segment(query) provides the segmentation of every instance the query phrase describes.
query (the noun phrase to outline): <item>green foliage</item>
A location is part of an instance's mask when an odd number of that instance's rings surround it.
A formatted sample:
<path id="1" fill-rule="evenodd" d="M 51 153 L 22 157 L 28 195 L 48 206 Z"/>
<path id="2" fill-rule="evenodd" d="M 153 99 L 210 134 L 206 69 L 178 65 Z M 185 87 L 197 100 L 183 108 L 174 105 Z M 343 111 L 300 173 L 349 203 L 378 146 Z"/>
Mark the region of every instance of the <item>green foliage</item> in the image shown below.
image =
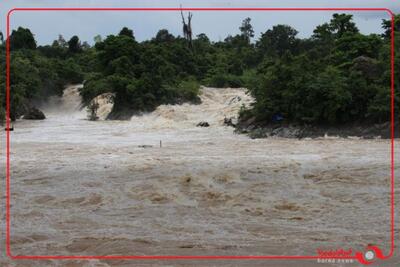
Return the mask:
<path id="1" fill-rule="evenodd" d="M 298 31 L 287 25 L 278 25 L 273 27 L 271 30 L 267 30 L 264 34 L 263 32 L 260 39 L 257 43 L 257 47 L 264 53 L 268 56 L 272 57 L 276 56 L 280 57 L 287 52 L 291 52 L 292 54 L 296 53 L 299 41 L 296 37 Z"/>
<path id="2" fill-rule="evenodd" d="M 137 62 L 139 54 L 137 43 L 134 39 L 125 35 L 113 36 L 115 35 L 109 35 L 104 41 L 96 43 L 95 47 L 97 51 L 96 56 L 99 63 L 100 68 L 101 66 L 101 71 L 107 74 L 112 74 L 113 72 L 112 68 L 110 63 L 114 60 L 119 58 L 125 56 L 132 62 Z"/>
<path id="3" fill-rule="evenodd" d="M 335 124 L 353 122 L 382 122 L 390 120 L 390 21 L 383 21 L 384 35 L 361 34 L 352 19 L 352 14 L 334 14 L 330 21 L 316 27 L 311 38 L 301 39 L 297 37 L 297 30 L 287 25 L 277 25 L 265 30 L 257 40 L 252 41 L 254 33 L 250 18 L 244 19 L 239 27 L 239 34 L 227 36 L 223 41 L 213 42 L 202 32 L 193 41 L 193 46 L 190 50 L 184 38 L 172 35 L 165 29 L 161 29 L 152 40 L 137 42 L 132 30 L 125 27 L 116 35 L 110 35 L 105 38 L 96 35 L 94 47 L 81 43 L 78 36 L 73 36 L 67 43 L 61 35 L 50 45 L 36 47 L 35 39 L 29 29 L 19 28 L 13 31 L 10 37 L 11 49 L 11 117 L 16 118 L 34 101 L 53 95 L 60 95 L 66 84 L 85 82 L 81 92 L 84 104 L 89 105 L 93 98 L 103 93 L 110 92 L 114 94 L 114 118 L 118 118 L 118 114 L 151 111 L 161 104 L 174 104 L 188 101 L 198 103 L 200 84 L 215 87 L 247 87 L 256 100 L 249 110 L 242 108 L 239 115 L 243 118 L 254 117 L 258 123 L 271 123 L 274 115 L 281 114 L 286 122 L 317 124 Z M 400 103 L 400 48 L 396 45 L 395 62 L 395 109 L 397 113 Z M 0 77 L 0 118 L 4 117 L 5 95 L 5 75 Z M 400 15 L 395 16 L 395 44 L 400 43 Z M 0 41 L 0 66 L 5 69 L 5 45 Z"/>
<path id="4" fill-rule="evenodd" d="M 365 35 L 359 33 L 357 28 L 352 21 L 352 15 L 334 14 L 331 21 L 316 27 L 312 38 L 305 40 L 295 39 L 296 31 L 286 26 L 279 25 L 263 34 L 257 46 L 266 53 L 263 62 L 257 66 L 257 74 L 253 81 L 246 83 L 256 100 L 251 110 L 241 111 L 242 118 L 253 116 L 260 122 L 271 123 L 274 114 L 281 114 L 286 121 L 293 122 L 317 124 L 333 124 L 353 122 L 383 122 L 390 120 L 390 50 L 387 33 L 382 37 L 375 34 Z M 395 93 L 395 110 L 399 108 L 399 94 L 398 89 Z M 395 83 L 399 89 L 400 82 L 397 75 Z M 384 21 L 383 26 L 387 27 L 388 23 Z M 395 37 L 399 38 L 398 28 Z M 396 58 L 397 66 L 400 60 Z"/>
<path id="5" fill-rule="evenodd" d="M 250 39 L 254 37 L 254 32 L 253 28 L 251 24 L 251 18 L 247 17 L 247 18 L 243 20 L 242 24 L 239 28 L 242 34 L 241 34 L 245 39 L 248 43 L 250 43 Z"/>
<path id="6" fill-rule="evenodd" d="M 134 38 L 134 35 L 132 30 L 126 27 L 122 27 L 124 28 L 120 31 L 119 36 L 126 36 L 130 38 Z"/>
<path id="7" fill-rule="evenodd" d="M 19 26 L 17 30 L 13 30 L 9 38 L 10 38 L 9 43 L 10 41 L 10 49 L 12 50 L 25 49 L 36 49 L 36 42 L 33 35 L 30 30 Z"/>
<path id="8" fill-rule="evenodd" d="M 82 82 L 83 78 L 83 75 L 82 70 L 80 65 L 76 64 L 74 60 L 70 58 L 62 62 L 55 62 L 58 66 L 57 71 L 58 75 L 64 85 L 65 84 L 72 83 L 70 84 L 78 83 Z"/>
<path id="9" fill-rule="evenodd" d="M 0 124 L 4 124 L 5 120 L 5 115 L 6 117 L 5 110 L 3 103 L 0 103 Z"/>
<path id="10" fill-rule="evenodd" d="M 68 42 L 68 51 L 71 53 L 77 53 L 82 51 L 82 49 L 80 41 L 78 36 L 74 35 Z"/>
<path id="11" fill-rule="evenodd" d="M 110 91 L 111 89 L 111 85 L 108 80 L 99 73 L 92 73 L 89 75 L 87 75 L 87 81 L 85 81 L 84 86 L 81 90 L 80 93 L 84 101 L 84 104 L 89 104 L 91 100 L 95 97 L 99 95 Z"/>
<path id="12" fill-rule="evenodd" d="M 149 42 L 138 43 L 126 28 L 117 36 L 111 35 L 102 41 L 97 42 L 95 46 L 96 51 L 95 56 L 98 63 L 97 74 L 88 75 L 81 93 L 85 103 L 89 103 L 92 98 L 101 93 L 108 92 L 115 93 L 113 114 L 121 114 L 125 112 L 138 112 L 154 110 L 158 105 L 166 103 L 181 103 L 185 101 L 198 102 L 198 92 L 199 86 L 195 78 L 199 73 L 195 63 L 196 57 L 187 47 L 186 42 L 180 38 L 176 38 L 165 30 L 160 30 L 155 38 Z"/>
<path id="13" fill-rule="evenodd" d="M 33 102 L 45 101 L 47 97 L 53 95 L 61 95 L 64 87 L 68 83 L 80 83 L 83 79 L 83 72 L 79 64 L 77 64 L 71 55 L 68 55 L 68 50 L 67 46 L 61 43 L 63 37 L 59 37 L 59 40 L 54 42 L 52 46 L 41 46 L 36 49 L 36 43 L 29 29 L 19 28 L 10 37 L 10 41 L 13 46 L 10 56 L 10 118 L 14 120 L 24 114 Z M 0 113 L 2 117 L 4 116 L 5 102 L 5 78 L 2 74 L 0 77 Z M 3 43 L 0 47 L 0 67 L 5 70 L 5 46 Z"/>
<path id="14" fill-rule="evenodd" d="M 180 82 L 177 86 L 173 88 L 177 97 L 181 97 L 184 101 L 188 101 L 197 102 L 201 99 L 198 98 L 200 86 L 198 82 L 194 79 L 190 79 L 190 77 L 188 80 L 184 80 Z"/>
<path id="15" fill-rule="evenodd" d="M 166 29 L 163 29 L 159 30 L 156 36 L 153 40 L 157 43 L 171 42 L 174 41 L 175 37 L 171 34 Z"/>
<path id="16" fill-rule="evenodd" d="M 330 28 L 331 32 L 335 34 L 337 38 L 340 38 L 344 36 L 342 35 L 348 34 L 346 35 L 351 35 L 359 32 L 359 31 L 354 22 L 352 22 L 352 15 L 346 14 L 339 14 L 335 13 L 334 15 L 333 13 L 333 17 L 330 22 Z"/>
<path id="17" fill-rule="evenodd" d="M 210 77 L 205 79 L 204 81 L 206 85 L 210 87 L 225 88 L 230 87 L 234 88 L 238 88 L 243 86 L 243 82 L 240 76 L 229 74 L 221 73 L 217 73 Z"/>

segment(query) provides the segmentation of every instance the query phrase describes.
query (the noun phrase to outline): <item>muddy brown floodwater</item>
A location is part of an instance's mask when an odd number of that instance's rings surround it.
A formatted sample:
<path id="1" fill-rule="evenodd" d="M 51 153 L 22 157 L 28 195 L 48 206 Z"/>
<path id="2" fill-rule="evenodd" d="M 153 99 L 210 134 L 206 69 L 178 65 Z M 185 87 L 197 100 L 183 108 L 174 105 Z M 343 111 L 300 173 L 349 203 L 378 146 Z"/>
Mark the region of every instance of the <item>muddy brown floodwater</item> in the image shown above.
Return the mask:
<path id="1" fill-rule="evenodd" d="M 305 140 L 285 139 L 249 139 L 246 135 L 233 134 L 233 128 L 223 126 L 224 117 L 234 117 L 242 105 L 247 105 L 252 101 L 243 89 L 224 89 L 202 88 L 201 105 L 161 106 L 153 113 L 133 118 L 129 121 L 86 121 L 86 112 L 78 109 L 80 100 L 76 86 L 67 88 L 63 98 L 54 100 L 44 110 L 48 119 L 41 121 L 18 121 L 11 135 L 11 246 L 13 255 L 315 255 L 318 248 L 326 249 L 351 248 L 355 251 L 363 251 L 368 244 L 378 245 L 387 255 L 390 245 L 390 140 L 378 140 L 343 139 L 331 137 Z M 7 259 L 3 251 L 0 266 L 245 266 L 332 266 L 314 261 L 303 262 L 281 261 L 121 261 L 18 261 Z M 4 174 L 2 170 L 2 218 L 1 245 L 4 252 L 5 215 Z M 1 164 L 5 167 L 5 132 L 1 131 Z M 208 121 L 210 128 L 196 127 L 199 121 Z M 354 264 L 335 264 L 335 266 L 359 266 Z"/>

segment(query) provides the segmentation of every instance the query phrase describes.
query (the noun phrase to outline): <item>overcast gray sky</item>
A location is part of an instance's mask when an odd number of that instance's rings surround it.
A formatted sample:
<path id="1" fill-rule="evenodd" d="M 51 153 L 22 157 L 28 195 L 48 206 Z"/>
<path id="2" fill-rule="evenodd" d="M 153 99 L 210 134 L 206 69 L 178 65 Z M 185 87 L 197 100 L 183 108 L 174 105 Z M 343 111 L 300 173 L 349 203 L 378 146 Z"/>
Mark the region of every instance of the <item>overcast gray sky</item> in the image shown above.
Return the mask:
<path id="1" fill-rule="evenodd" d="M 106 11 L 86 12 L 59 11 L 55 12 L 43 11 L 17 11 L 11 15 L 11 30 L 21 26 L 31 28 L 39 45 L 50 44 L 60 33 L 67 39 L 76 34 L 83 41 L 93 42 L 93 37 L 98 34 L 105 36 L 118 33 L 123 26 L 133 29 L 137 40 L 141 41 L 153 37 L 159 29 L 165 28 L 175 35 L 181 34 L 181 18 L 179 12 L 143 12 L 136 11 L 122 12 Z M 1 31 L 5 32 L 6 12 L 15 7 L 177 7 L 181 4 L 185 7 L 331 7 L 379 7 L 388 8 L 396 13 L 400 13 L 400 1 L 388 0 L 284 0 L 277 1 L 267 0 L 85 0 L 0 0 Z M 236 34 L 243 18 L 250 17 L 257 37 L 263 32 L 277 24 L 287 24 L 297 29 L 300 37 L 309 37 L 316 26 L 329 21 L 333 12 L 308 11 L 282 12 L 262 12 L 258 11 L 236 12 L 212 12 L 196 11 L 193 17 L 193 28 L 194 34 L 205 33 L 214 41 L 222 40 L 229 34 Z M 352 13 L 359 29 L 364 33 L 382 33 L 381 20 L 390 18 L 386 12 L 359 11 Z"/>

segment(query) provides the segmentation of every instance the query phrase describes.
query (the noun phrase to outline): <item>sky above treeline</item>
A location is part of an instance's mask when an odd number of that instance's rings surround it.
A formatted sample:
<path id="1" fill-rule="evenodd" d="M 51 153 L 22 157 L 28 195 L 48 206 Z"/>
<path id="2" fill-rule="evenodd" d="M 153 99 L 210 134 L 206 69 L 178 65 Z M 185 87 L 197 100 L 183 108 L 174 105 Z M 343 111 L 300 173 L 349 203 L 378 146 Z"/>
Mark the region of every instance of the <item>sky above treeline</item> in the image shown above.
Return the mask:
<path id="1" fill-rule="evenodd" d="M 77 34 L 81 40 L 93 44 L 93 37 L 99 34 L 104 37 L 111 34 L 117 34 L 121 28 L 125 26 L 132 29 L 138 41 L 148 40 L 155 36 L 159 29 L 166 29 L 175 35 L 182 35 L 182 19 L 179 11 L 162 12 L 158 11 L 95 11 L 17 11 L 11 14 L 11 29 L 15 29 L 20 26 L 29 28 L 34 34 L 39 45 L 51 44 L 61 33 L 66 40 Z M 6 11 L 16 7 L 177 7 L 181 5 L 186 8 L 195 7 L 331 7 L 349 8 L 360 7 L 372 7 L 388 8 L 396 13 L 400 13 L 400 4 L 392 0 L 282 0 L 278 1 L 266 0 L 85 0 L 15 0 L 11 1 L 0 1 L 0 12 L 2 20 L 0 30 L 5 33 Z M 316 26 L 329 21 L 334 12 L 322 11 L 267 11 L 224 11 L 194 11 L 192 20 L 194 36 L 203 32 L 213 41 L 224 40 L 227 36 L 239 33 L 239 26 L 244 18 L 251 17 L 256 40 L 261 34 L 276 24 L 286 24 L 292 26 L 298 31 L 301 38 L 309 37 Z M 361 32 L 365 34 L 374 33 L 382 33 L 381 23 L 383 19 L 389 19 L 389 13 L 380 11 L 358 11 L 345 13 L 353 14 L 354 20 Z"/>

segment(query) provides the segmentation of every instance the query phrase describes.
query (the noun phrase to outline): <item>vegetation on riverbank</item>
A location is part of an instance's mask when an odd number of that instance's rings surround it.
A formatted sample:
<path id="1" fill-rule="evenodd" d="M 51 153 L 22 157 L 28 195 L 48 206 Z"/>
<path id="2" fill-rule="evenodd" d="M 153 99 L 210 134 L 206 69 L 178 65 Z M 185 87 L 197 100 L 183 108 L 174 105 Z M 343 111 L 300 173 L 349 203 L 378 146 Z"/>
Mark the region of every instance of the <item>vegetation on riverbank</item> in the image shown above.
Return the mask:
<path id="1" fill-rule="evenodd" d="M 250 18 L 245 19 L 239 28 L 240 33 L 212 43 L 204 33 L 197 35 L 189 46 L 185 38 L 174 36 L 165 29 L 160 30 L 153 39 L 141 42 L 137 41 L 132 30 L 124 28 L 116 35 L 109 35 L 104 40 L 99 36 L 95 37 L 95 45 L 91 47 L 87 43 L 83 43 L 74 35 L 68 42 L 61 36 L 50 45 L 38 46 L 30 29 L 19 28 L 10 35 L 11 59 L 11 119 L 18 118 L 36 103 L 43 101 L 50 95 L 60 95 L 66 83 L 84 83 L 81 93 L 85 105 L 98 95 L 107 92 L 114 93 L 114 107 L 109 118 L 124 118 L 138 112 L 152 111 L 160 104 L 177 104 L 189 101 L 195 103 L 200 101 L 198 96 L 200 84 L 215 87 L 247 87 L 256 100 L 251 109 L 242 109 L 239 119 L 257 125 L 266 125 L 282 121 L 294 123 L 315 125 L 319 124 L 336 125 L 352 122 L 379 123 L 388 121 L 390 117 L 390 21 L 383 21 L 384 35 L 362 35 L 348 14 L 334 14 L 329 22 L 316 27 L 311 37 L 303 39 L 297 37 L 297 30 L 287 25 L 278 25 L 266 30 L 256 41 Z M 400 52 L 396 52 L 396 88 L 395 103 L 397 109 L 400 105 Z M 0 117 L 4 118 L 5 94 L 5 75 L 0 76 Z M 5 70 L 5 42 L 1 39 L 0 52 L 0 66 Z M 396 16 L 396 43 L 400 42 L 400 16 Z"/>
<path id="2" fill-rule="evenodd" d="M 312 37 L 308 39 L 296 39 L 296 30 L 283 26 L 277 26 L 262 36 L 269 36 L 265 51 L 268 55 L 256 69 L 256 80 L 249 88 L 257 101 L 251 110 L 243 110 L 241 114 L 241 121 L 252 119 L 255 125 L 267 125 L 271 123 L 280 121 L 303 124 L 324 125 L 336 125 L 357 122 L 382 123 L 390 119 L 391 74 L 390 61 L 390 21 L 383 21 L 385 32 L 382 36 L 374 34 L 366 35 L 361 34 L 351 19 L 351 15 L 335 14 L 330 22 L 319 26 L 315 29 Z M 395 63 L 395 106 L 397 110 L 400 105 L 400 46 L 397 45 Z M 396 43 L 400 42 L 400 16 L 396 16 Z"/>
<path id="3" fill-rule="evenodd" d="M 77 63 L 77 55 L 69 49 L 69 44 L 61 38 L 53 43 L 52 46 L 45 46 L 37 47 L 33 34 L 32 34 L 29 29 L 20 28 L 13 30 L 10 36 L 10 51 L 11 49 L 10 62 L 10 118 L 14 120 L 22 115 L 26 114 L 36 104 L 46 100 L 47 97 L 53 95 L 61 95 L 65 85 L 68 83 L 78 83 L 83 81 L 83 74 L 81 65 Z M 6 79 L 5 75 L 0 75 L 0 111 L 4 119 L 5 99 L 5 91 Z M 0 52 L 0 65 L 3 72 L 6 68 L 5 51 L 5 42 L 1 39 Z"/>

